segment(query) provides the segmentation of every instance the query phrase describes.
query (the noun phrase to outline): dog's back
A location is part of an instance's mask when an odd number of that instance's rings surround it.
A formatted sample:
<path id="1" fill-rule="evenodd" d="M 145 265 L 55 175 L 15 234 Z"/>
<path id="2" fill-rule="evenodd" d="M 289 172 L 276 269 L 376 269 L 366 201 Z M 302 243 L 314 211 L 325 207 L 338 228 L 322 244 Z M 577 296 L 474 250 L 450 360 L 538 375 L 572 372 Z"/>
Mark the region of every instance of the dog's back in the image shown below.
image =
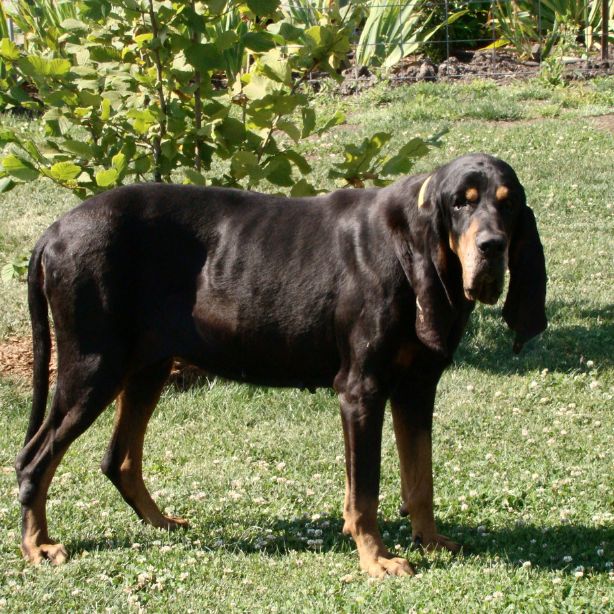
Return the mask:
<path id="1" fill-rule="evenodd" d="M 339 365 L 334 322 L 341 303 L 340 293 L 351 291 L 353 274 L 361 276 L 361 294 L 369 285 L 361 268 L 388 267 L 385 240 L 363 236 L 378 231 L 368 218 L 373 193 L 365 192 L 362 202 L 354 190 L 349 207 L 343 191 L 321 198 L 289 199 L 229 189 L 143 184 L 111 190 L 82 203 L 59 220 L 44 234 L 42 261 L 46 291 L 58 333 L 58 347 L 63 346 L 62 329 L 71 331 L 70 343 L 78 343 L 81 355 L 105 350 L 97 346 L 104 342 L 127 368 L 137 370 L 147 363 L 170 356 L 180 357 L 216 373 L 238 380 L 277 385 L 330 385 Z M 378 253 L 355 253 L 357 246 L 382 246 Z M 370 271 L 380 287 L 387 278 L 382 271 Z M 397 262 L 389 251 L 393 268 Z"/>

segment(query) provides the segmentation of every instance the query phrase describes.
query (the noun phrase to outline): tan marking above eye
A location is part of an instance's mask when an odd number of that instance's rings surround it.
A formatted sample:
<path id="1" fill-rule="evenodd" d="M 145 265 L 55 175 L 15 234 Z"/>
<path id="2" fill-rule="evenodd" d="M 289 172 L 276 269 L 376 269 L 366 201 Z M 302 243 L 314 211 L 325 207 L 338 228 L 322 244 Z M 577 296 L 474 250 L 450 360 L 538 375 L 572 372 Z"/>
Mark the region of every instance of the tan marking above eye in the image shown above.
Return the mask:
<path id="1" fill-rule="evenodd" d="M 509 189 L 506 185 L 502 185 L 497 188 L 495 196 L 497 201 L 505 200 L 509 195 Z"/>
<path id="2" fill-rule="evenodd" d="M 478 200 L 479 196 L 479 193 L 476 187 L 471 187 L 466 190 L 465 195 L 466 200 L 470 202 L 474 202 Z"/>

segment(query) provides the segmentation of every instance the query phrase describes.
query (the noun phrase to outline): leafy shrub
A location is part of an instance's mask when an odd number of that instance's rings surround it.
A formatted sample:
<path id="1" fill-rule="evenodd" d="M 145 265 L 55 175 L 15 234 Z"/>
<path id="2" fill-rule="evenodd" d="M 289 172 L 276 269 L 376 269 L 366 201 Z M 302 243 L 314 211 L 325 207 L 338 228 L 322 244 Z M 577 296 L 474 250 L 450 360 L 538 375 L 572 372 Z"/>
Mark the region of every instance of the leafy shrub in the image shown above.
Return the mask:
<path id="1" fill-rule="evenodd" d="M 344 120 L 339 114 L 319 123 L 304 84 L 311 72 L 317 70 L 338 79 L 338 68 L 349 52 L 351 27 L 342 21 L 298 27 L 280 11 L 280 0 L 175 0 L 83 0 L 76 16 L 62 21 L 58 49 L 35 45 L 26 51 L 5 38 L 0 43 L 0 55 L 14 78 L 23 80 L 37 95 L 24 106 L 42 107 L 45 139 L 37 141 L 8 128 L 0 130 L 0 145 L 10 143 L 10 152 L 1 159 L 0 191 L 10 190 L 15 184 L 45 176 L 83 197 L 126 182 L 143 180 L 170 181 L 181 173 L 185 182 L 253 188 L 262 184 L 300 196 L 318 191 L 306 180 L 312 167 L 295 147 L 300 140 L 320 134 Z M 415 138 L 394 157 L 381 152 L 390 135 L 378 135 L 361 146 L 347 145 L 344 162 L 332 175 L 354 186 L 369 180 L 382 185 L 397 173 L 409 171 L 414 160 L 426 152 L 428 143 Z"/>

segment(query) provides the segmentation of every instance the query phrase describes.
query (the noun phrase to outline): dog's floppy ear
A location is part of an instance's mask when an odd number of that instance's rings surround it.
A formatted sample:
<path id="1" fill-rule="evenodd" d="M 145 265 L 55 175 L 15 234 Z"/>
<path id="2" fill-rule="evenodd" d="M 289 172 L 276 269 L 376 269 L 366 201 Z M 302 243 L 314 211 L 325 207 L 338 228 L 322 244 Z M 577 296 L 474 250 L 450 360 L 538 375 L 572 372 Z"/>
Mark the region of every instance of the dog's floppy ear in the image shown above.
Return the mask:
<path id="1" fill-rule="evenodd" d="M 516 333 L 513 348 L 514 353 L 519 353 L 526 342 L 546 329 L 547 325 L 545 310 L 546 284 L 547 280 L 544 255 L 533 212 L 525 203 L 522 207 L 516 229 L 511 238 L 509 249 L 509 263 L 510 279 L 508 292 L 503 309 L 503 318 L 511 329 Z"/>
<path id="2" fill-rule="evenodd" d="M 395 253 L 416 296 L 416 312 L 415 327 L 418 338 L 430 349 L 444 356 L 449 354 L 448 339 L 451 328 L 453 308 L 446 285 L 445 272 L 445 264 L 440 261 L 445 256 L 439 245 L 440 241 L 437 218 L 437 208 L 434 199 L 436 180 L 432 176 L 422 177 L 412 178 L 411 183 L 404 185 L 403 194 L 397 194 L 388 212 L 388 225 L 392 232 Z M 400 207 L 401 198 L 405 201 Z M 412 226 L 410 230 L 410 218 Z"/>

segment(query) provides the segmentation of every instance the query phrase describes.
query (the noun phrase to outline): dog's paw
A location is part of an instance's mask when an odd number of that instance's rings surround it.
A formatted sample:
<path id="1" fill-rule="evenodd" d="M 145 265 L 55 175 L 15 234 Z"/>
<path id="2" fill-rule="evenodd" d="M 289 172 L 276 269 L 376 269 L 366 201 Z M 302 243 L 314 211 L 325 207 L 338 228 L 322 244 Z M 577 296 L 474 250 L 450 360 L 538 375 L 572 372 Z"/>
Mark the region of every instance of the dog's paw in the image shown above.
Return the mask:
<path id="1" fill-rule="evenodd" d="M 181 517 L 169 516 L 162 516 L 162 518 L 157 526 L 165 530 L 170 531 L 174 531 L 178 529 L 187 529 L 189 526 L 189 522 Z"/>
<path id="2" fill-rule="evenodd" d="M 414 536 L 413 541 L 415 547 L 422 548 L 428 551 L 446 550 L 452 553 L 457 553 L 462 549 L 462 545 L 440 534 L 436 534 L 425 541 L 418 535 Z"/>
<path id="3" fill-rule="evenodd" d="M 369 576 L 373 577 L 382 578 L 386 576 L 411 576 L 415 575 L 415 571 L 411 564 L 406 559 L 398 557 L 386 557 L 381 556 L 362 565 L 363 570 L 367 572 Z"/>
<path id="4" fill-rule="evenodd" d="M 49 543 L 47 544 L 40 544 L 35 546 L 29 545 L 22 545 L 22 551 L 25 559 L 31 563 L 37 565 L 47 560 L 54 565 L 60 565 L 64 563 L 68 560 L 68 552 L 62 544 L 54 543 Z"/>

